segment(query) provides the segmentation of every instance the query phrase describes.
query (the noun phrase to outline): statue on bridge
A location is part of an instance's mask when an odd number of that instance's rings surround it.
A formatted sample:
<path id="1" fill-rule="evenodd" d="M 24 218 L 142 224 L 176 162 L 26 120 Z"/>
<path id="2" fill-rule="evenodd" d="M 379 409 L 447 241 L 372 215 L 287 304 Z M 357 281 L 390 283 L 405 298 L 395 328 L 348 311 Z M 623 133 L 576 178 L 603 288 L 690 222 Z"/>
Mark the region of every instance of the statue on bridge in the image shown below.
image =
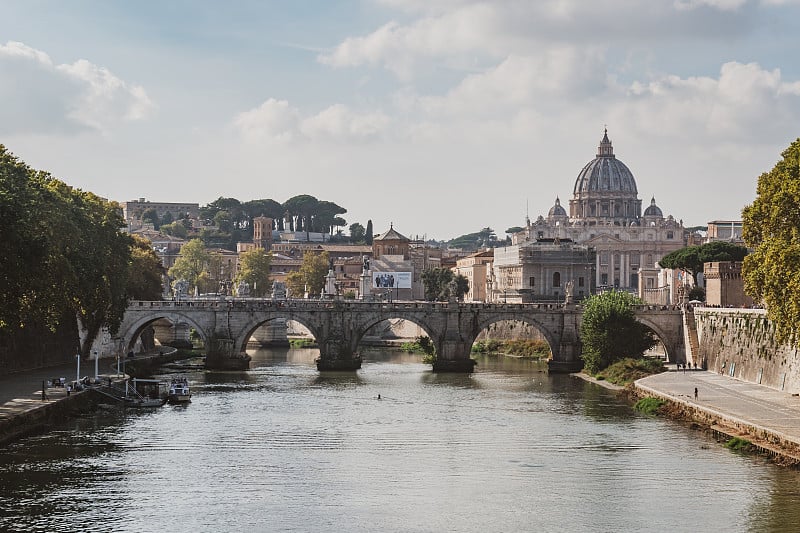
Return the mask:
<path id="1" fill-rule="evenodd" d="M 173 290 L 175 299 L 179 300 L 182 298 L 186 298 L 188 294 L 189 283 L 185 280 L 181 279 L 173 282 Z"/>
<path id="2" fill-rule="evenodd" d="M 573 295 L 574 281 L 570 280 L 565 283 L 565 304 L 573 304 Z"/>
<path id="3" fill-rule="evenodd" d="M 236 287 L 236 296 L 241 297 L 248 297 L 250 294 L 250 288 L 249 283 L 243 280 L 240 280 Z"/>

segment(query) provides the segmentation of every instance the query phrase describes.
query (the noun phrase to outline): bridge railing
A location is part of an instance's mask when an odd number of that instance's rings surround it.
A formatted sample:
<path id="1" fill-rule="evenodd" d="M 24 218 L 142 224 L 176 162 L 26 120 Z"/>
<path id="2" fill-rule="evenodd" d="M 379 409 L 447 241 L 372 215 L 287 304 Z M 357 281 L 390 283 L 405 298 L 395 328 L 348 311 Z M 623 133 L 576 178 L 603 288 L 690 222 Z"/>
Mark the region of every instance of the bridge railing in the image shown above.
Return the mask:
<path id="1" fill-rule="evenodd" d="M 373 310 L 424 310 L 429 311 L 451 309 L 453 304 L 446 302 L 410 301 L 377 302 L 353 300 L 325 300 L 291 299 L 280 300 L 248 298 L 233 298 L 222 300 L 204 300 L 200 299 L 147 301 L 129 301 L 129 309 L 178 309 L 239 310 L 295 310 L 340 309 L 356 311 Z M 566 309 L 581 311 L 583 307 L 578 305 L 551 302 L 515 303 L 461 302 L 456 305 L 462 310 L 473 309 L 527 311 L 550 311 Z M 644 304 L 633 306 L 634 312 L 681 311 L 681 305 L 652 305 Z"/>

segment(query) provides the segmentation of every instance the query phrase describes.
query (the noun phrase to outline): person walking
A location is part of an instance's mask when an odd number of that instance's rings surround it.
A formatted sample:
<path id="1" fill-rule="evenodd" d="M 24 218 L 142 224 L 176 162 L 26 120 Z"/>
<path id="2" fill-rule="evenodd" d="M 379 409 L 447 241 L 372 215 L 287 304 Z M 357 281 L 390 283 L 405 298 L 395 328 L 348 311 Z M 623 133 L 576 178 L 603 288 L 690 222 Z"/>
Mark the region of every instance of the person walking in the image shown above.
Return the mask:
<path id="1" fill-rule="evenodd" d="M 698 398 L 698 389 L 696 386 L 694 389 L 694 397 L 696 401 Z"/>

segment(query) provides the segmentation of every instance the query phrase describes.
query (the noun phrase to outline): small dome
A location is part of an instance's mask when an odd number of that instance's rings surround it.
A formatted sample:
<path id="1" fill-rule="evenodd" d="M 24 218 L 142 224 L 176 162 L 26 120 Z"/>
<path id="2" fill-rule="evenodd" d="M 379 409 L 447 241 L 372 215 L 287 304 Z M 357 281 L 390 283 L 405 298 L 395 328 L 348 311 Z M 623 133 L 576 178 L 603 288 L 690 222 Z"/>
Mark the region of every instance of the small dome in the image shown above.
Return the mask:
<path id="1" fill-rule="evenodd" d="M 643 217 L 644 216 L 663 217 L 662 210 L 656 205 L 654 197 L 651 200 L 651 205 L 645 209 Z"/>
<path id="2" fill-rule="evenodd" d="M 581 194 L 602 192 L 607 193 L 623 193 L 634 196 L 638 193 L 633 174 L 626 165 L 615 157 L 612 144 L 607 135 L 607 130 L 605 130 L 603 139 L 601 140 L 596 158 L 588 163 L 580 172 L 575 182 L 573 193 L 577 196 Z"/>
<path id="3" fill-rule="evenodd" d="M 560 203 L 560 200 L 557 196 L 554 206 L 550 209 L 548 213 L 548 217 L 552 217 L 561 216 L 566 217 L 567 213 Z"/>

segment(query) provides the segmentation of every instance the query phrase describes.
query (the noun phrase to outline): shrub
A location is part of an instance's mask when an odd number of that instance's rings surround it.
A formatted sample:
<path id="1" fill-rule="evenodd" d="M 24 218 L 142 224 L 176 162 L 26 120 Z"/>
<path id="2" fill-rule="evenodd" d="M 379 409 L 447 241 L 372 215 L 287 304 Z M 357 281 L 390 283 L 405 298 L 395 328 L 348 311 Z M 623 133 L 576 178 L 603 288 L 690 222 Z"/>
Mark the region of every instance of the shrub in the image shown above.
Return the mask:
<path id="1" fill-rule="evenodd" d="M 656 414 L 660 408 L 664 405 L 664 401 L 660 399 L 652 397 L 645 397 L 640 400 L 635 404 L 634 408 L 639 411 L 646 414 L 651 415 Z"/>

